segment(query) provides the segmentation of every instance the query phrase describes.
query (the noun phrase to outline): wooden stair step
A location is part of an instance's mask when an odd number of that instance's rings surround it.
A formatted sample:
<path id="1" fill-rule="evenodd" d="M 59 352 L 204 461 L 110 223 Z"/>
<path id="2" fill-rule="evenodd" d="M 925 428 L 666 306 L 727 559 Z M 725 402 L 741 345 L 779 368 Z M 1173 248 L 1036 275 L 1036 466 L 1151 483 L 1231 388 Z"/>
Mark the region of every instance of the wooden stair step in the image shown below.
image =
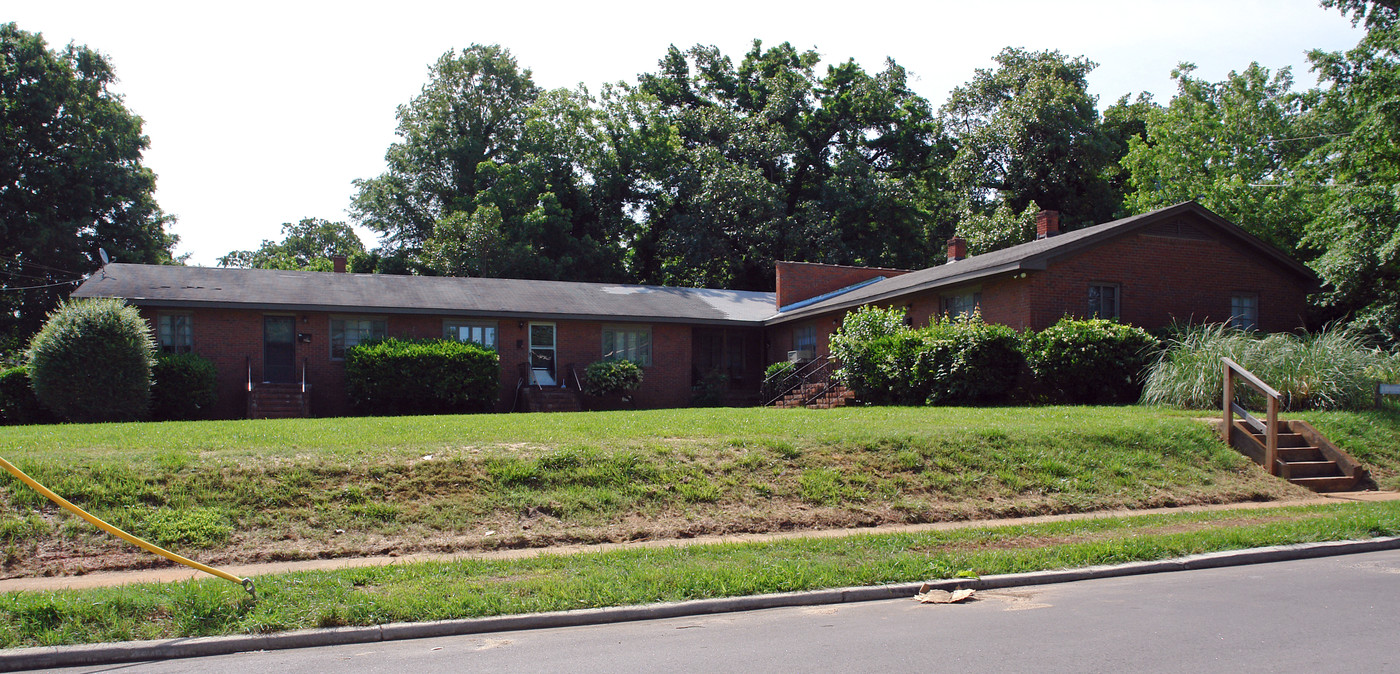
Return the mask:
<path id="1" fill-rule="evenodd" d="M 1308 488 L 1316 492 L 1341 491 L 1352 489 L 1356 483 L 1356 478 L 1343 476 L 1335 476 L 1331 477 L 1308 477 L 1294 478 L 1289 481 L 1295 484 Z"/>
<path id="2" fill-rule="evenodd" d="M 1293 462 L 1322 461 L 1326 459 L 1320 448 L 1314 447 L 1292 447 L 1286 448 L 1280 447 L 1277 452 L 1277 456 L 1280 461 Z"/>
<path id="3" fill-rule="evenodd" d="M 1318 461 L 1278 461 L 1279 475 L 1289 479 L 1323 477 L 1344 477 L 1343 473 L 1335 461 L 1326 460 Z"/>

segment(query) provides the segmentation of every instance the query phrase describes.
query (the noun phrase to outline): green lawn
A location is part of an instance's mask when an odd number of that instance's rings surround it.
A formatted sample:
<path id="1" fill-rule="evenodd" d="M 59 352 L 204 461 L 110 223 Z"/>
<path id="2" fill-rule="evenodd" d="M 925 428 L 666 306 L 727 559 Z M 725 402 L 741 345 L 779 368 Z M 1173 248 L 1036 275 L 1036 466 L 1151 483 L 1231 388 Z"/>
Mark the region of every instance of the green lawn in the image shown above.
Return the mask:
<path id="1" fill-rule="evenodd" d="M 1207 427 L 1179 413 L 1132 407 L 943 408 L 854 408 L 837 410 L 703 409 L 595 413 L 45 426 L 0 428 L 0 453 L 50 488 L 112 523 L 211 563 L 494 548 L 884 524 L 1303 497 L 1305 491 L 1269 477 L 1215 439 Z M 55 508 L 9 476 L 0 480 L 0 540 L 7 575 L 66 573 L 144 564 L 145 557 Z"/>
<path id="2" fill-rule="evenodd" d="M 258 577 L 258 598 L 255 602 L 233 584 L 216 579 L 75 591 L 0 594 L 0 647 L 11 647 L 279 631 L 301 628 L 435 620 L 914 581 L 1171 558 L 1189 554 L 1297 542 L 1351 539 L 1400 534 L 1400 502 L 1386 502 L 1149 516 L 907 534 L 863 535 L 839 539 L 802 539 L 774 542 L 617 551 L 566 556 L 546 555 L 529 559 L 425 563 Z"/>

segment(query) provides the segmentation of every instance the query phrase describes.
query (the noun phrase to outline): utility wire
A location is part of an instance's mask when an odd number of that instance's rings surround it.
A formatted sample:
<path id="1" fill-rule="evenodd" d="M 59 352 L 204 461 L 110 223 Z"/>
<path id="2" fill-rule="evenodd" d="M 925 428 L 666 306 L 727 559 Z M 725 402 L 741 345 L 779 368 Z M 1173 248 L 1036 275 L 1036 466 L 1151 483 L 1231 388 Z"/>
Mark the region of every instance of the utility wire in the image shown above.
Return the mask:
<path id="1" fill-rule="evenodd" d="M 12 287 L 0 286 L 0 292 L 9 291 L 19 291 L 41 289 L 62 286 L 75 284 L 80 282 L 80 280 L 71 280 L 62 282 L 43 285 L 20 287 Z"/>

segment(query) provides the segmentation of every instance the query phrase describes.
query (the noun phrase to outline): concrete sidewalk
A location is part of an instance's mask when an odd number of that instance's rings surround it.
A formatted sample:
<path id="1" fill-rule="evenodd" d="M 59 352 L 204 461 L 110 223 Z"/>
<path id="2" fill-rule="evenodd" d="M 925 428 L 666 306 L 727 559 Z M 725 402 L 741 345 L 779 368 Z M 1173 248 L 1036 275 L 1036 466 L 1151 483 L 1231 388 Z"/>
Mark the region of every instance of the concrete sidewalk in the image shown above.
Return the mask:
<path id="1" fill-rule="evenodd" d="M 495 551 L 320 559 L 221 567 L 225 571 L 242 578 L 302 571 L 327 570 L 425 562 L 448 562 L 462 560 L 488 560 L 529 558 L 548 554 L 569 555 L 617 550 L 683 547 L 721 543 L 759 542 L 806 538 L 837 538 L 862 535 L 940 531 L 982 527 L 995 527 L 1158 514 L 1267 509 L 1356 501 L 1383 501 L 1400 500 L 1400 492 L 1365 491 L 1324 494 L 1305 500 L 1273 502 L 1254 502 L 1132 510 L 1116 510 L 1016 518 L 974 520 L 852 529 L 813 530 L 758 534 L 744 534 L 674 539 L 500 550 Z M 208 576 L 192 569 L 172 564 L 168 567 L 120 572 L 100 572 L 75 576 L 27 577 L 0 580 L 0 592 L 60 590 L 115 586 L 129 584 L 175 582 Z"/>

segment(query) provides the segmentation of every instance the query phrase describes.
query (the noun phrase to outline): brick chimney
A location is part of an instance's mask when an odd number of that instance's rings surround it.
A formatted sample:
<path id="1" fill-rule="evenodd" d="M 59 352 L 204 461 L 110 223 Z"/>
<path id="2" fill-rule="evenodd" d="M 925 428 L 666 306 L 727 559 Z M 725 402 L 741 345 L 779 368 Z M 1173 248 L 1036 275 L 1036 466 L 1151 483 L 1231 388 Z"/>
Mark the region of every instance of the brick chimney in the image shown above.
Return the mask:
<path id="1" fill-rule="evenodd" d="M 1036 217 L 1036 221 L 1037 239 L 1043 239 L 1049 237 L 1058 235 L 1060 233 L 1059 224 L 1059 212 L 1052 210 L 1040 210 Z"/>
<path id="2" fill-rule="evenodd" d="M 947 258 L 948 262 L 952 262 L 962 260 L 967 257 L 967 244 L 965 240 L 957 235 L 947 241 Z"/>
<path id="3" fill-rule="evenodd" d="M 346 264 L 347 260 L 346 256 L 337 254 L 330 257 L 333 263 L 333 271 L 336 273 L 346 273 Z"/>

